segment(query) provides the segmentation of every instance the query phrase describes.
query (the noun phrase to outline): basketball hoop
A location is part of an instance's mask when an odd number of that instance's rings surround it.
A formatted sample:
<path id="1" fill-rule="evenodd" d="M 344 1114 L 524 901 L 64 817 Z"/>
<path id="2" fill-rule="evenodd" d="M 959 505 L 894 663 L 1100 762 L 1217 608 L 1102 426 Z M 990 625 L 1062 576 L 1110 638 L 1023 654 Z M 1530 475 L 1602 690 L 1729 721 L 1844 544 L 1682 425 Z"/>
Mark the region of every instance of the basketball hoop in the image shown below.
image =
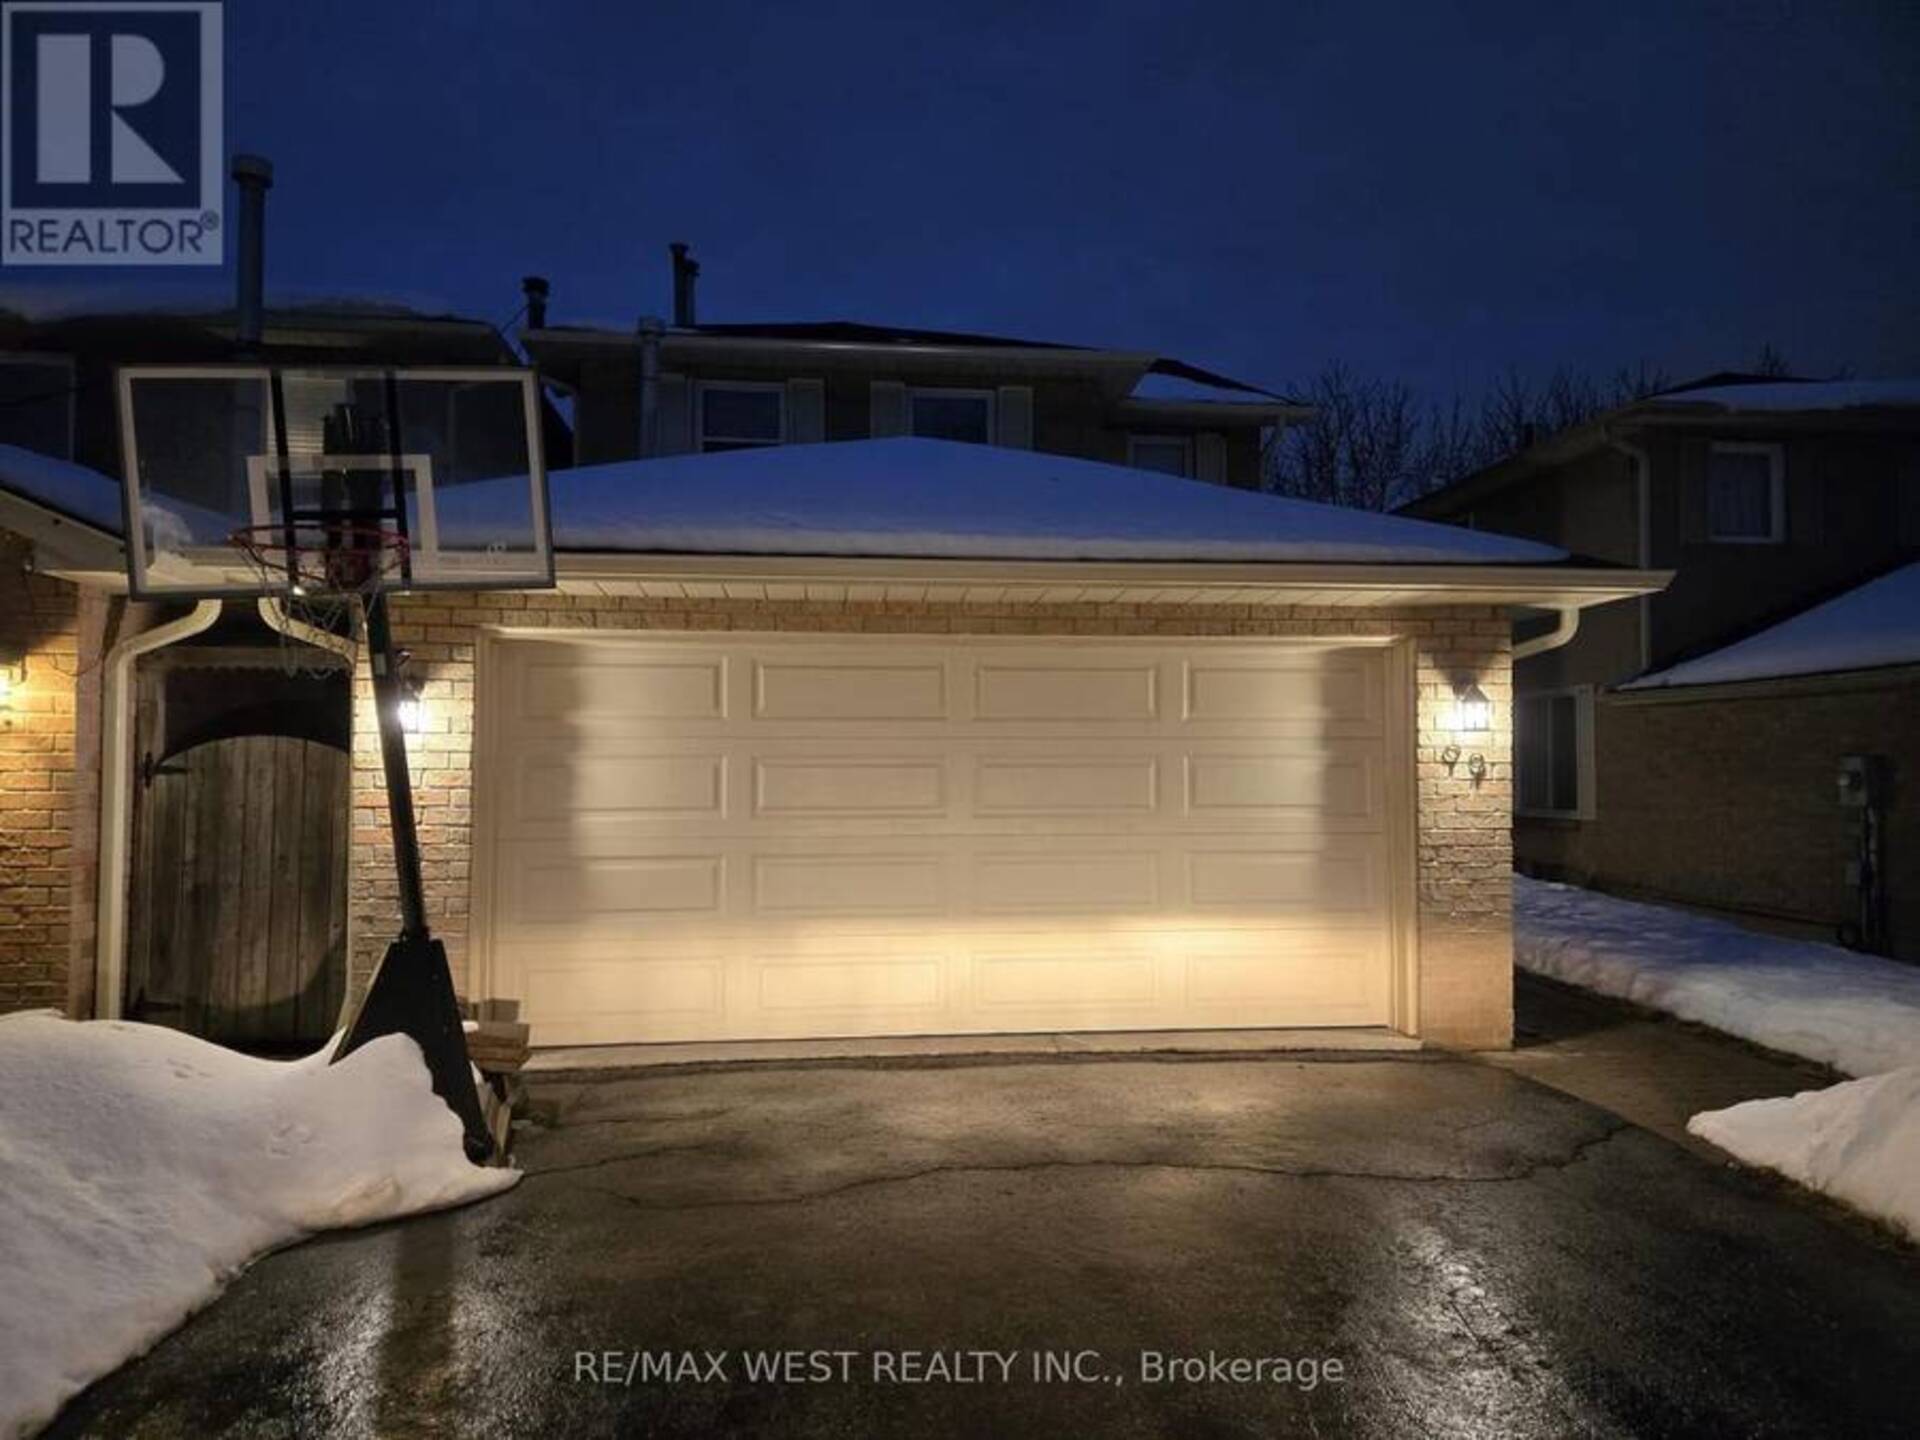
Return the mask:
<path id="1" fill-rule="evenodd" d="M 356 604 L 405 581 L 409 551 L 408 537 L 393 528 L 329 519 L 249 525 L 235 529 L 227 540 L 258 578 L 263 592 L 278 597 L 283 614 L 307 626 L 350 640 L 357 634 Z M 319 665 L 314 649 L 281 631 L 282 668 L 289 674 L 332 673 L 332 661 Z"/>
<path id="2" fill-rule="evenodd" d="M 248 525 L 235 529 L 228 538 L 262 581 L 263 589 L 297 599 L 372 595 L 406 574 L 409 539 L 397 529 L 328 519 Z"/>

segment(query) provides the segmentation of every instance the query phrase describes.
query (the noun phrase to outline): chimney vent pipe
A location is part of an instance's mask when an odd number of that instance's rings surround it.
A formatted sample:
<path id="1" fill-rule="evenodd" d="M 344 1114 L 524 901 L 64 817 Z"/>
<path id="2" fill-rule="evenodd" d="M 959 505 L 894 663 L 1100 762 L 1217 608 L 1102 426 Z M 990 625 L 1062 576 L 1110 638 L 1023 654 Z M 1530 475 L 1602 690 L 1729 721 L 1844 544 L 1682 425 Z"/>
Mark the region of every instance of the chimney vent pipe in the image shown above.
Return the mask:
<path id="1" fill-rule="evenodd" d="M 545 277 L 534 275 L 524 276 L 521 283 L 525 302 L 526 328 L 534 330 L 545 328 L 547 319 L 547 307 L 550 294 L 550 283 Z"/>
<path id="2" fill-rule="evenodd" d="M 238 154 L 233 157 L 230 173 L 239 190 L 240 209 L 236 270 L 236 340 L 244 350 L 256 350 L 262 342 L 264 319 L 264 215 L 266 191 L 271 188 L 273 177 L 271 161 L 255 155 Z"/>
<path id="3" fill-rule="evenodd" d="M 695 289 L 701 266 L 691 256 L 687 242 L 673 242 L 670 246 L 673 270 L 673 323 L 678 328 L 692 328 L 697 324 L 696 317 Z"/>

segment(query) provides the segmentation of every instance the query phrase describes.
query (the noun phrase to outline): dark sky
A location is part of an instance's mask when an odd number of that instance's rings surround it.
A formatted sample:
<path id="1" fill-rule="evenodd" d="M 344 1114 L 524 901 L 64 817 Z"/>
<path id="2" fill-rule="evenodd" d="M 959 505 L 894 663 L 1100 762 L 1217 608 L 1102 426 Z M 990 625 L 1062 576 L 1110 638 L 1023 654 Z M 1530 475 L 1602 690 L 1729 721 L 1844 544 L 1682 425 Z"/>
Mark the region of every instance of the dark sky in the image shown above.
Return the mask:
<path id="1" fill-rule="evenodd" d="M 1766 340 L 1808 372 L 1920 373 L 1920 7 L 1911 0 L 1717 3 L 1080 5 L 688 3 L 293 3 L 229 0 L 228 145 L 268 153 L 280 174 L 270 210 L 269 281 L 308 290 L 415 294 L 504 320 L 524 271 L 553 278 L 555 318 L 620 324 L 667 307 L 666 242 L 687 238 L 703 262 L 702 319 L 857 318 L 1164 350 L 1275 386 L 1335 358 L 1439 392 L 1476 389 L 1509 364 L 1538 375 L 1563 362 L 1602 372 L 1641 358 L 1681 375 L 1748 362 Z"/>

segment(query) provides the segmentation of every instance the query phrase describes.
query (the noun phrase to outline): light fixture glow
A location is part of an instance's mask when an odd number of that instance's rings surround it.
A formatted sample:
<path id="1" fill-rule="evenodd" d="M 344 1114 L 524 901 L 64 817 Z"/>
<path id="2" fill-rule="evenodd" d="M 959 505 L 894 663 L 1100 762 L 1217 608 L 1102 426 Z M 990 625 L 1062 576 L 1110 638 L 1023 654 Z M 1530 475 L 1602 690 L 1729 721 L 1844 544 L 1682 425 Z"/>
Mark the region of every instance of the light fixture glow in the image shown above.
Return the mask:
<path id="1" fill-rule="evenodd" d="M 424 728 L 427 717 L 426 703 L 416 697 L 400 700 L 397 707 L 397 716 L 404 731 L 418 735 Z"/>
<path id="2" fill-rule="evenodd" d="M 1457 690 L 1453 726 L 1454 733 L 1461 735 L 1481 735 L 1490 732 L 1492 725 L 1492 706 L 1489 697 L 1474 683 Z"/>

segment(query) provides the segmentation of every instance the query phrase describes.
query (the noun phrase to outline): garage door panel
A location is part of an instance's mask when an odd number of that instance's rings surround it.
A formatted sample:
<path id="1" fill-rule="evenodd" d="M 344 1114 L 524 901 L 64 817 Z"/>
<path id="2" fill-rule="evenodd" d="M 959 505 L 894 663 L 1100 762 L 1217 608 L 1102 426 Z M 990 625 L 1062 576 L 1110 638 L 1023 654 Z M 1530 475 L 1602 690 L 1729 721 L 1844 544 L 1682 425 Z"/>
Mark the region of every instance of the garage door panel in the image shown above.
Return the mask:
<path id="1" fill-rule="evenodd" d="M 904 659 L 885 664 L 869 659 L 863 664 L 840 661 L 759 661 L 754 664 L 754 718 L 769 721 L 843 721 L 850 722 L 933 721 L 949 719 L 949 688 L 946 664 L 936 661 L 918 662 Z"/>
<path id="2" fill-rule="evenodd" d="M 1124 724 L 1151 725 L 1159 719 L 1160 665 L 1149 660 L 1127 665 L 1093 662 L 1073 664 L 981 660 L 974 668 L 974 719 L 992 724 L 1009 722 L 1091 724 L 1103 728 Z"/>
<path id="3" fill-rule="evenodd" d="M 950 786 L 947 761 L 941 757 L 888 759 L 811 757 L 761 758 L 753 760 L 753 812 L 758 817 L 798 818 L 840 816 L 912 816 L 922 818 L 946 814 Z"/>
<path id="4" fill-rule="evenodd" d="M 726 719 L 728 660 L 724 655 L 676 654 L 643 656 L 612 646 L 556 642 L 551 652 L 520 667 L 512 717 L 531 727 L 610 724 L 624 728 L 635 721 L 714 722 Z"/>
<path id="5" fill-rule="evenodd" d="M 971 857 L 973 908 L 982 914 L 1039 913 L 1085 916 L 1115 912 L 1148 915 L 1160 910 L 1162 855 L 1157 852 L 1119 852 L 1103 849 L 1076 852 L 1055 847 L 1044 853 L 997 850 Z"/>
<path id="6" fill-rule="evenodd" d="M 533 823 L 591 824 L 659 818 L 678 823 L 697 818 L 718 819 L 725 817 L 727 756 L 711 752 L 616 751 L 582 755 L 574 742 L 520 753 L 506 760 L 512 771 L 510 821 Z"/>
<path id="7" fill-rule="evenodd" d="M 699 642 L 639 638 L 500 642 L 483 667 L 482 852 L 489 867 L 477 923 L 501 992 L 520 996 L 538 1044 L 1019 1030 L 1384 1023 L 1392 953 L 1383 659 L 1380 651 L 1085 643 L 1073 639 L 889 644 L 755 636 Z"/>
<path id="8" fill-rule="evenodd" d="M 753 963 L 750 982 L 757 987 L 759 1008 L 775 1012 L 807 1011 L 878 1015 L 884 1023 L 895 1023 L 899 1011 L 918 1011 L 930 1018 L 946 1008 L 945 977 L 948 965 L 943 951 L 922 955 L 893 953 L 880 957 L 805 960 L 801 962 L 762 959 Z"/>
<path id="9" fill-rule="evenodd" d="M 1183 661 L 1183 717 L 1189 725 L 1247 722 L 1281 724 L 1306 722 L 1332 734 L 1379 734 L 1385 715 L 1383 672 L 1376 655 L 1363 651 L 1303 651 L 1289 654 L 1270 654 L 1261 660 L 1238 657 L 1200 658 Z"/>
<path id="10" fill-rule="evenodd" d="M 1340 748 L 1329 746 L 1321 751 L 1205 752 L 1188 755 L 1184 769 L 1185 809 L 1190 816 L 1203 820 L 1221 816 L 1258 814 L 1264 819 L 1289 819 L 1306 822 L 1322 819 L 1358 819 L 1377 824 L 1384 808 L 1384 776 L 1377 756 L 1348 746 Z"/>
<path id="11" fill-rule="evenodd" d="M 724 892 L 725 858 L 717 855 L 594 858 L 560 855 L 515 867 L 506 879 L 505 899 L 511 912 L 527 925 L 619 925 L 625 917 L 654 916 L 670 912 L 718 913 Z"/>
<path id="12" fill-rule="evenodd" d="M 1186 855 L 1188 902 L 1201 909 L 1265 912 L 1279 910 L 1314 916 L 1377 915 L 1384 903 L 1379 857 L 1369 853 L 1331 854 L 1318 851 L 1196 851 Z"/>
<path id="13" fill-rule="evenodd" d="M 753 855 L 751 863 L 752 885 L 751 909 L 758 915 L 860 916 L 906 914 L 944 914 L 948 904 L 948 859 L 944 854 L 906 855 L 856 851 L 840 854 Z"/>
<path id="14" fill-rule="evenodd" d="M 978 758 L 974 766 L 973 811 L 978 816 L 1149 815 L 1160 809 L 1159 761 L 1152 755 L 1102 756 L 1018 756 L 991 755 Z"/>

